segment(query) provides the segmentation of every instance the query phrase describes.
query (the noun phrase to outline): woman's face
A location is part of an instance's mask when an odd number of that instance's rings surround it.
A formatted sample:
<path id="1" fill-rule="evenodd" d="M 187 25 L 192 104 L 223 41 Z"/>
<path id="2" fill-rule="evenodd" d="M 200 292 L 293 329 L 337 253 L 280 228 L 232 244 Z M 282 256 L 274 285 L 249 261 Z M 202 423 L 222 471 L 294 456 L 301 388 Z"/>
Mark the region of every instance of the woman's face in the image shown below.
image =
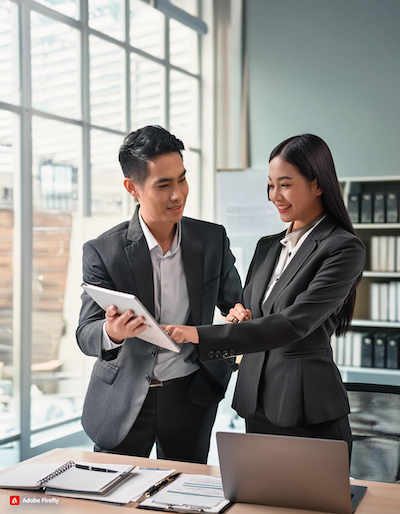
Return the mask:
<path id="1" fill-rule="evenodd" d="M 282 221 L 287 222 L 294 222 L 293 231 L 301 228 L 311 222 L 323 212 L 323 207 L 321 197 L 322 192 L 317 183 L 316 179 L 310 183 L 295 167 L 278 156 L 271 160 L 269 167 L 269 175 L 268 179 L 269 193 L 270 200 L 274 203 L 278 210 Z"/>

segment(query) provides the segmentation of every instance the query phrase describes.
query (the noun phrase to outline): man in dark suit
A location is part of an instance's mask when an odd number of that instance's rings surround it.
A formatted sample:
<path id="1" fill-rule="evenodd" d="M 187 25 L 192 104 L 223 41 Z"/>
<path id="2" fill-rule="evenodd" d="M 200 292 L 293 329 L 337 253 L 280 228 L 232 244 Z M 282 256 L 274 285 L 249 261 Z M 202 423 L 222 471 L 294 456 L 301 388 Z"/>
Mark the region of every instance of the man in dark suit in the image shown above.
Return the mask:
<path id="1" fill-rule="evenodd" d="M 183 217 L 188 188 L 182 156 L 183 143 L 159 126 L 147 126 L 128 135 L 120 150 L 119 159 L 125 177 L 124 185 L 128 192 L 138 200 L 139 204 L 130 222 L 124 222 L 85 244 L 83 250 L 83 279 L 87 283 L 136 295 L 160 323 L 201 325 L 212 323 L 215 305 L 225 314 L 242 296 L 242 289 L 224 228 L 218 225 Z M 234 364 L 231 360 L 204 364 L 199 359 L 192 343 L 183 343 L 179 354 L 162 349 L 140 339 L 138 328 L 142 320 L 129 311 L 118 316 L 115 306 L 109 307 L 106 313 L 84 292 L 77 335 L 78 344 L 85 354 L 98 357 L 93 370 L 84 405 L 82 423 L 87 433 L 95 443 L 95 450 L 148 457 L 155 441 L 157 446 L 157 457 L 205 463 L 208 455 L 211 433 L 219 401 L 223 398 Z"/>

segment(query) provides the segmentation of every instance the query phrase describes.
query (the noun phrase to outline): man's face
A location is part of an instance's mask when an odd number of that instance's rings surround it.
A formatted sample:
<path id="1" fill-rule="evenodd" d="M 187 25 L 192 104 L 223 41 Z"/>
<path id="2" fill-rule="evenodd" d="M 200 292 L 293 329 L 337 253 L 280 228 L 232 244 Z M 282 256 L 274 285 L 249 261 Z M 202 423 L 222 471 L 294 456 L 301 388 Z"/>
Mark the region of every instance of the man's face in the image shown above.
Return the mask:
<path id="1" fill-rule="evenodd" d="M 186 181 L 186 173 L 181 156 L 178 152 L 172 152 L 155 157 L 148 161 L 148 168 L 149 174 L 144 183 L 140 185 L 134 183 L 129 179 L 125 179 L 124 184 L 128 191 L 139 200 L 140 206 L 140 212 L 142 217 L 148 226 L 150 226 L 161 223 L 169 223 L 174 224 L 180 221 L 182 217 L 188 192 L 188 185 Z"/>

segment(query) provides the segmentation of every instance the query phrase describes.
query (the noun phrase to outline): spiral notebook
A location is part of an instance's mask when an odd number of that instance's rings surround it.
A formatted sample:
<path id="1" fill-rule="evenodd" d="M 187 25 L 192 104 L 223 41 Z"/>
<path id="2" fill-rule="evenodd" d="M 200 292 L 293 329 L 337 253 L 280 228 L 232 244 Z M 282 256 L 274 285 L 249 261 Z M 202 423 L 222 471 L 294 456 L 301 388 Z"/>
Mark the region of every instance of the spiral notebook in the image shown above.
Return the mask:
<path id="1" fill-rule="evenodd" d="M 136 466 L 116 464 L 108 465 L 96 463 L 84 462 L 77 464 L 71 460 L 61 465 L 55 464 L 28 464 L 18 467 L 0 475 L 0 488 L 25 489 L 33 490 L 40 489 L 46 489 L 46 492 L 62 490 L 103 495 L 127 478 L 131 477 L 131 472 Z"/>

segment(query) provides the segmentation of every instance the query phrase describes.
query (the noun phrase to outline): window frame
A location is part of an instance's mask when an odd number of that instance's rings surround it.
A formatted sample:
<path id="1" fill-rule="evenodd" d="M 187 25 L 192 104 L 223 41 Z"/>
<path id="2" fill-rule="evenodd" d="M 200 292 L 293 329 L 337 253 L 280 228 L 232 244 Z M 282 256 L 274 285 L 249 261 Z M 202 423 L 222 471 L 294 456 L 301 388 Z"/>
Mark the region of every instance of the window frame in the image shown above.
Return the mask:
<path id="1" fill-rule="evenodd" d="M 33 209 L 32 154 L 32 117 L 36 116 L 79 126 L 82 131 L 82 174 L 78 182 L 79 191 L 78 214 L 84 217 L 92 217 L 91 197 L 90 131 L 93 129 L 123 137 L 130 131 L 131 102 L 130 69 L 131 54 L 136 54 L 164 67 L 164 116 L 166 129 L 170 127 L 170 72 L 174 70 L 198 80 L 199 146 L 186 148 L 198 155 L 200 178 L 192 189 L 192 194 L 201 197 L 202 172 L 202 67 L 200 34 L 204 32 L 204 23 L 199 17 L 198 42 L 198 73 L 193 73 L 169 63 L 169 19 L 166 15 L 164 33 L 165 55 L 162 60 L 130 45 L 129 29 L 130 15 L 129 0 L 125 0 L 125 40 L 118 40 L 89 27 L 88 0 L 80 0 L 79 19 L 74 19 L 32 0 L 9 0 L 18 6 L 19 75 L 21 92 L 19 106 L 0 101 L 0 109 L 16 114 L 20 117 L 19 152 L 20 163 L 17 175 L 14 179 L 14 225 L 13 248 L 14 279 L 13 288 L 13 306 L 14 328 L 13 343 L 14 359 L 13 363 L 14 373 L 13 381 L 14 401 L 18 411 L 17 420 L 19 427 L 15 433 L 0 439 L 0 447 L 6 444 L 19 442 L 19 459 L 23 460 L 58 446 L 64 446 L 80 444 L 87 439 L 82 430 L 74 430 L 68 435 L 34 447 L 31 446 L 31 436 L 49 428 L 48 426 L 31 430 L 31 404 L 32 314 Z M 80 61 L 78 67 L 80 72 L 81 116 L 79 120 L 45 112 L 32 108 L 31 83 L 31 12 L 35 12 L 76 29 L 80 32 Z M 90 71 L 89 38 L 92 35 L 116 45 L 124 51 L 125 59 L 125 130 L 116 130 L 90 123 L 90 88 L 89 75 Z M 50 428 L 76 423 L 81 416 L 74 416 L 63 421 L 51 423 Z M 196 19 L 173 5 L 171 16 L 182 14 L 180 21 Z M 123 202 L 123 215 L 129 218 L 132 214 L 134 203 Z M 197 201 L 195 208 L 201 212 L 201 204 Z M 163 1 L 159 4 L 165 9 L 167 2 Z M 198 0 L 198 12 L 202 3 Z"/>

